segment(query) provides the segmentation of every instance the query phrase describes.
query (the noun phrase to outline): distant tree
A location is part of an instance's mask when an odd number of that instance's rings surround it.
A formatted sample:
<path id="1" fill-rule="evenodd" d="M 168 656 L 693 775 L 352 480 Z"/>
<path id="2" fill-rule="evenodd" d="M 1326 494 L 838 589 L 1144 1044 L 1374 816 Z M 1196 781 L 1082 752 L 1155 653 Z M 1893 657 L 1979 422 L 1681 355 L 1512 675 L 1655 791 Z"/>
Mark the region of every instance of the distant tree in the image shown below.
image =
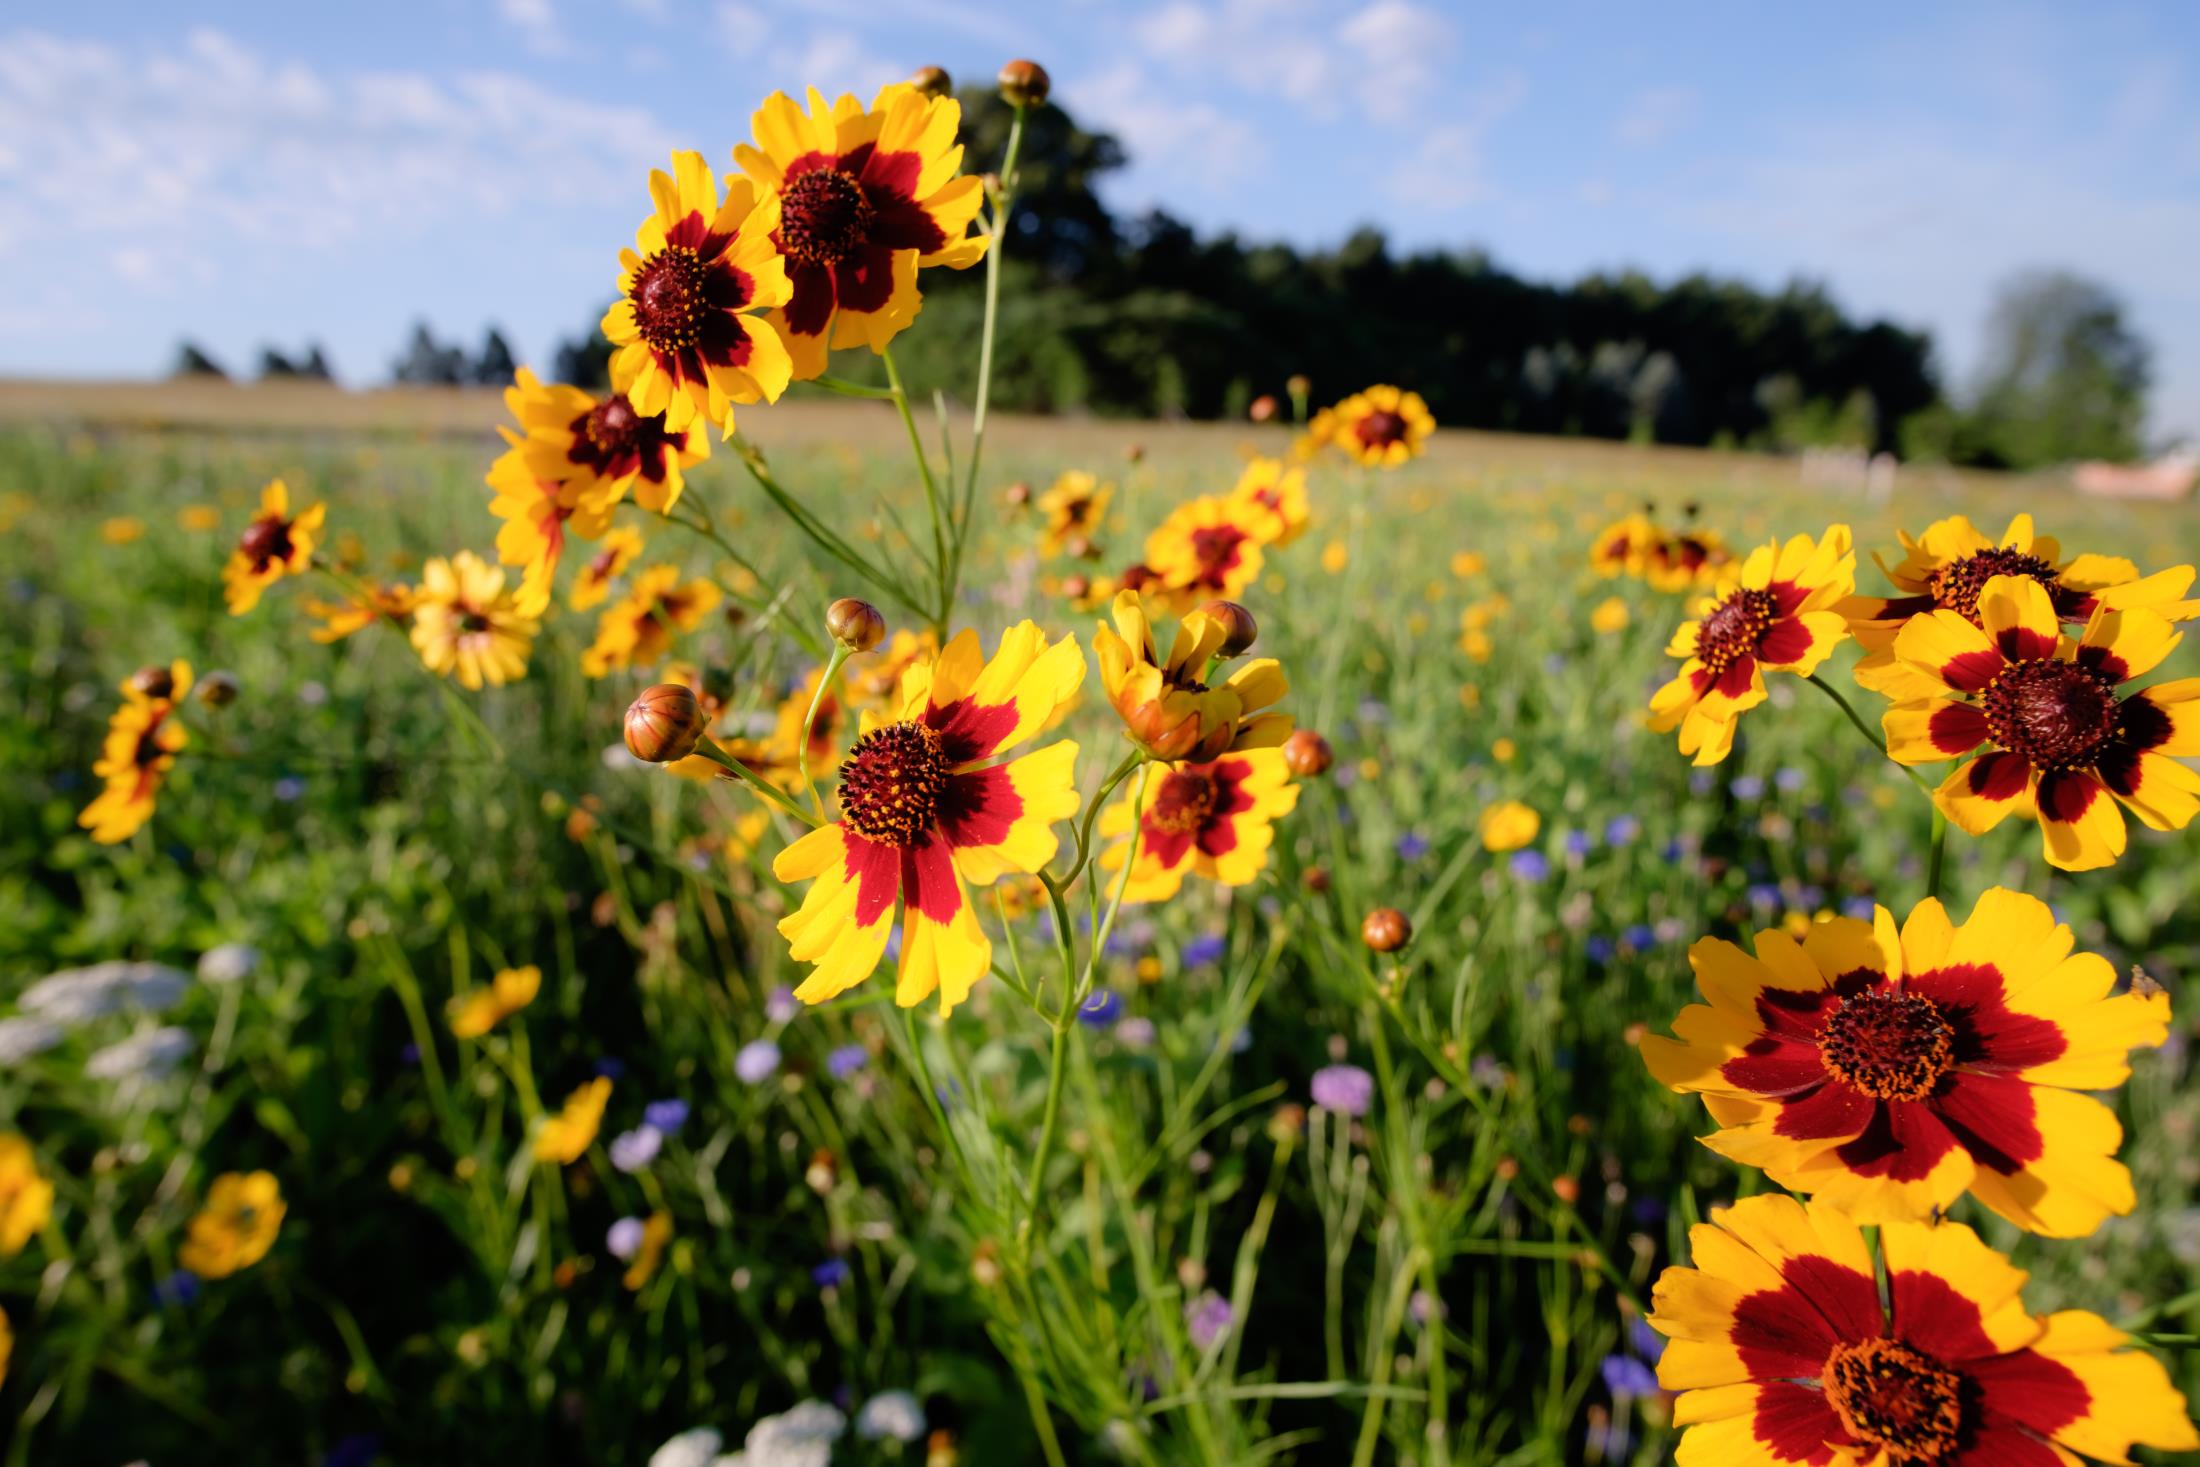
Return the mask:
<path id="1" fill-rule="evenodd" d="M 1119 242 L 1114 221 L 1095 190 L 1100 178 L 1126 165 L 1128 157 L 1114 135 L 1083 130 L 1059 107 L 1050 103 L 1028 112 L 1017 167 L 1017 192 L 1008 251 L 1016 257 L 1037 261 L 1048 275 L 1060 279 L 1087 279 L 1114 260 Z M 959 92 L 966 165 L 976 169 L 997 167 L 1005 148 L 1014 110 L 992 88 L 969 87 Z"/>
<path id="2" fill-rule="evenodd" d="M 554 354 L 553 362 L 556 381 L 593 392 L 607 391 L 609 384 L 609 360 L 614 347 L 601 330 L 600 320 L 603 313 L 598 311 L 582 334 L 561 341 Z"/>
<path id="3" fill-rule="evenodd" d="M 487 331 L 482 348 L 473 368 L 473 380 L 484 385 L 503 387 L 511 382 L 517 365 L 512 351 L 498 328 L 491 326 Z"/>
<path id="4" fill-rule="evenodd" d="M 261 348 L 258 375 L 261 380 L 283 380 L 299 376 L 298 367 L 279 349 L 271 345 Z"/>
<path id="5" fill-rule="evenodd" d="M 306 358 L 296 364 L 297 375 L 301 378 L 325 382 L 333 381 L 333 371 L 320 342 L 309 343 Z"/>
<path id="6" fill-rule="evenodd" d="M 175 363 L 171 370 L 171 377 L 202 377 L 226 380 L 228 374 L 214 359 L 195 342 L 187 340 L 179 343 Z"/>
<path id="7" fill-rule="evenodd" d="M 393 377 L 397 383 L 407 385 L 457 385 L 467 381 L 469 374 L 469 365 L 464 349 L 437 343 L 426 321 L 416 323 L 407 351 L 393 363 Z"/>
<path id="8" fill-rule="evenodd" d="M 1991 456 L 2011 467 L 2026 468 L 2081 459 L 2129 460 L 2139 455 L 2152 365 L 2150 347 L 2125 322 L 2122 303 L 2106 286 L 2065 271 L 2031 271 L 2009 280 L 1999 290 L 1988 323 L 1986 348 L 1975 405 L 1976 434 Z"/>

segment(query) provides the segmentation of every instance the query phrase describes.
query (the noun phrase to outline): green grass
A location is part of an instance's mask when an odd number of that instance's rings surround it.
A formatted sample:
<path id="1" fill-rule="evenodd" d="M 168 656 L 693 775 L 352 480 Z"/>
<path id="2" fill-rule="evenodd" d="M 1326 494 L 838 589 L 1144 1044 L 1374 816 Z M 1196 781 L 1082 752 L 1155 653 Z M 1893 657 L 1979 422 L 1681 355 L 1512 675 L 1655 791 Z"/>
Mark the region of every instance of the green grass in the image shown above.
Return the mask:
<path id="1" fill-rule="evenodd" d="M 1823 698 L 1792 680 L 1748 720 L 1735 758 L 1700 780 L 1639 717 L 1680 602 L 1585 569 L 1593 528 L 1649 495 L 1747 542 L 1851 517 L 1866 552 L 1957 508 L 1990 525 L 2029 507 L 2072 548 L 2129 554 L 2150 570 L 2200 552 L 2182 508 L 2107 506 L 1973 479 L 1912 483 L 1888 507 L 1829 500 L 1765 461 L 1468 438 L 1389 478 L 1317 475 L 1314 527 L 1247 597 L 1295 686 L 1287 708 L 1337 744 L 1338 772 L 1307 790 L 1260 884 L 1126 911 L 1102 976 L 1154 1033 L 1074 1026 L 1045 1226 L 1025 1261 L 1011 1191 L 1040 1129 L 1051 1032 L 997 979 L 952 1019 L 904 1026 L 883 976 L 830 1007 L 775 1020 L 766 995 L 799 979 L 771 925 L 790 899 L 765 869 L 787 830 L 730 860 L 722 846 L 754 801 L 605 758 L 640 676 L 589 682 L 577 669 L 593 616 L 556 617 L 523 684 L 473 697 L 436 683 L 388 630 L 317 647 L 287 584 L 241 621 L 222 608 L 218 566 L 261 481 L 280 473 L 395 575 L 429 554 L 489 545 L 485 439 L 30 428 L 0 430 L 0 1001 L 50 970 L 120 956 L 189 965 L 217 942 L 250 942 L 265 960 L 246 985 L 194 988 L 168 1016 L 195 1044 L 174 1078 L 133 1088 L 87 1078 L 85 1059 L 138 1022 L 111 1016 L 0 1076 L 0 1118 L 32 1138 L 59 1191 L 52 1226 L 0 1269 L 16 1349 L 0 1397 L 12 1461 L 299 1461 L 371 1432 L 389 1460 L 640 1460 L 674 1431 L 712 1424 L 736 1445 L 751 1421 L 806 1397 L 914 1389 L 971 1464 L 1039 1460 L 1022 1377 L 1042 1388 L 1068 1460 L 1228 1461 L 1426 1461 L 1436 1381 L 1451 1461 L 1496 1464 L 1590 1461 L 1590 1422 L 1614 1408 L 1598 1369 L 1704 1209 L 1764 1184 L 1698 1146 L 1702 1109 L 1652 1083 L 1629 1044 L 1634 1025 L 1662 1032 L 1691 991 L 1686 944 L 1865 899 L 1905 911 L 1921 895 L 1926 807 Z M 2032 1307 L 2081 1306 L 2165 1336 L 2200 1334 L 2189 973 L 2200 950 L 2190 837 L 2139 832 L 2114 870 L 2066 877 L 2018 825 L 1951 848 L 1951 907 L 2000 882 L 2049 899 L 2085 945 L 2170 986 L 2179 1036 L 2118 1095 L 2140 1207 L 2085 1243 L 2021 1238 L 1967 1202 L 1957 1211 L 2033 1271 Z M 74 829 L 117 680 L 175 656 L 238 675 L 244 697 L 209 717 L 147 832 L 107 850 Z M 1240 432 L 1148 429 L 1145 461 L 1125 466 L 1126 428 L 1008 426 L 994 448 L 983 491 L 1081 466 L 1123 481 L 1107 563 L 1125 562 L 1171 503 L 1230 485 Z M 782 481 L 878 554 L 871 495 L 922 505 L 890 417 L 859 409 L 781 445 L 765 408 L 743 413 Z M 186 1219 L 216 1173 L 261 1167 L 280 1177 L 290 1213 L 269 1259 L 179 1305 L 158 1303 Z M 722 450 L 692 488 L 805 619 L 836 593 Z M 959 616 L 988 635 L 1016 616 L 1091 632 L 1025 563 L 1032 525 L 988 514 Z M 681 646 L 761 713 L 805 667 L 778 629 L 715 622 Z M 597 1149 L 561 1175 L 527 1161 L 526 1123 L 609 1060 L 622 1067 Z M 517 963 L 542 966 L 543 996 L 486 1043 L 450 1039 L 445 1001 Z M 1364 1123 L 1277 1124 L 1334 1054 L 1382 1075 Z M 1537 807 L 1548 876 L 1529 882 L 1475 843 L 1476 815 L 1499 797 Z M 676 1228 L 668 1266 L 630 1293 L 604 1243 L 613 1220 L 663 1208 Z M 691 1104 L 688 1125 L 643 1174 L 612 1169 L 603 1144 L 664 1097 Z M 1095 677 L 1070 725 L 1088 792 L 1122 747 Z M 1410 912 L 1418 937 L 1396 970 L 1371 973 L 1358 922 L 1376 904 Z M 1619 1403 L 1627 1463 L 1668 1460 L 1660 1406 Z M 1206 1288 L 1236 1302 L 1237 1323 L 1211 1351 L 1189 1345 L 1183 1311 Z M 1462 607 L 1504 595 L 1485 665 L 1456 647 Z M 733 1056 L 762 1036 L 785 1055 L 770 1083 L 742 1083 Z M 651 551 L 712 573 L 710 548 L 657 527 Z M 1634 612 L 1627 631 L 1595 634 L 1587 610 L 1616 593 Z M 176 528 L 190 503 L 220 506 L 222 532 Z M 825 1056 L 863 1044 L 868 1067 L 836 1079 Z M 127 514 L 147 533 L 114 546 L 100 525 Z M 1380 1024 L 1372 983 L 1395 992 L 1402 1023 Z M 1048 939 L 1026 921 L 1017 951 L 1036 965 Z M 820 1149 L 837 1160 L 823 1193 L 805 1182 Z M 822 1291 L 811 1270 L 836 1256 L 849 1279 Z M 2189 1391 L 2200 1369 L 2172 1344 L 2171 1371 Z M 1459 550 L 1487 557 L 1482 576 L 1451 574 Z M 835 1461 L 889 1460 L 851 1438 Z"/>

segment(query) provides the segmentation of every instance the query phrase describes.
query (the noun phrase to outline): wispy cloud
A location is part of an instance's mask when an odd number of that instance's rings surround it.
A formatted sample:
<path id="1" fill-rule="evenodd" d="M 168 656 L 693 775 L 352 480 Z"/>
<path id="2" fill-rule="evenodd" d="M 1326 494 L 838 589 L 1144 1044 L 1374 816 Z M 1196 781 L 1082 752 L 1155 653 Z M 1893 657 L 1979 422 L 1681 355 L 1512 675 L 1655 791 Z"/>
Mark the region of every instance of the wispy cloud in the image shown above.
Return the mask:
<path id="1" fill-rule="evenodd" d="M 1694 121 L 1701 107 L 1701 95 L 1691 86 L 1665 86 L 1644 90 L 1632 100 L 1615 125 L 1614 134 L 1619 143 L 1636 148 L 1649 148 L 1664 142 Z"/>

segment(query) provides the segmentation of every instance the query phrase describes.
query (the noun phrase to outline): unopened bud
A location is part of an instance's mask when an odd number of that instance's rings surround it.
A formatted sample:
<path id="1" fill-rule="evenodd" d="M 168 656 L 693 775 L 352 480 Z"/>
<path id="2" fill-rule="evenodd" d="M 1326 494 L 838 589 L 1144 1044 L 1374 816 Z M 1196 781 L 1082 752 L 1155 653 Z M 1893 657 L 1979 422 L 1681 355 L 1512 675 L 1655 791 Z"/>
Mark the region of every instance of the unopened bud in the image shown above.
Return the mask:
<path id="1" fill-rule="evenodd" d="M 1309 893 L 1318 895 L 1327 893 L 1331 889 L 1332 881 L 1329 873 L 1325 868 L 1318 866 L 1307 868 L 1302 875 L 1302 884 Z"/>
<path id="2" fill-rule="evenodd" d="M 1327 772 L 1334 764 L 1334 751 L 1328 740 L 1319 733 L 1309 729 L 1301 729 L 1293 732 L 1286 740 L 1283 746 L 1286 763 L 1291 772 L 1302 779 L 1319 777 Z"/>
<path id="3" fill-rule="evenodd" d="M 1004 500 L 1011 508 L 1020 508 L 1028 504 L 1032 497 L 1032 488 L 1027 482 L 1018 481 L 1008 486 L 1003 495 Z"/>
<path id="4" fill-rule="evenodd" d="M 1036 62 L 1026 59 L 1015 59 L 1004 64 L 998 74 L 997 80 L 1001 96 L 1014 107 L 1025 108 L 1044 105 L 1050 95 L 1051 81 L 1045 69 Z"/>
<path id="5" fill-rule="evenodd" d="M 1071 558 L 1088 560 L 1096 558 L 1099 549 L 1088 536 L 1078 535 L 1067 540 L 1064 544 L 1065 551 Z"/>
<path id="6" fill-rule="evenodd" d="M 1369 912 L 1363 921 L 1361 935 L 1366 946 L 1377 952 L 1392 952 L 1404 947 L 1411 937 L 1410 922 L 1403 913 L 1394 908 L 1382 907 Z"/>
<path id="7" fill-rule="evenodd" d="M 1092 591 L 1090 578 L 1080 574 L 1073 574 L 1064 578 L 1061 584 L 1062 593 L 1067 598 L 1074 601 L 1081 601 L 1087 598 Z"/>
<path id="8" fill-rule="evenodd" d="M 1235 658 L 1253 647 L 1258 635 L 1258 624 L 1252 613 L 1240 603 L 1217 599 L 1204 603 L 1199 609 L 1203 615 L 1223 625 L 1226 634 L 1217 654 L 1224 658 Z"/>
<path id="9" fill-rule="evenodd" d="M 834 640 L 854 652 L 867 652 L 878 646 L 885 637 L 886 625 L 883 615 L 874 605 L 858 598 L 844 597 L 832 602 L 826 613 L 827 630 Z"/>
<path id="10" fill-rule="evenodd" d="M 170 667 L 154 664 L 149 664 L 137 670 L 129 680 L 129 687 L 146 698 L 158 700 L 170 698 L 174 693 L 174 680 Z"/>
<path id="11" fill-rule="evenodd" d="M 938 99 L 951 95 L 952 83 L 949 73 L 943 68 L 936 65 L 926 65 L 918 68 L 909 79 L 910 85 L 928 98 Z"/>
<path id="12" fill-rule="evenodd" d="M 1303 374 L 1293 374 L 1286 380 L 1286 389 L 1288 394 L 1295 398 L 1305 398 L 1311 390 L 1310 378 Z"/>
<path id="13" fill-rule="evenodd" d="M 1251 420 L 1256 423 L 1266 423 L 1275 419 L 1279 411 L 1279 405 L 1274 395 L 1264 394 L 1255 398 L 1249 406 L 1248 413 Z"/>
<path id="14" fill-rule="evenodd" d="M 1143 461 L 1146 451 L 1143 443 L 1134 441 L 1125 448 L 1125 460 L 1130 464 L 1135 466 Z"/>
<path id="15" fill-rule="evenodd" d="M 665 683 L 651 687 L 632 702 L 624 719 L 624 737 L 628 748 L 635 757 L 647 763 L 664 763 L 684 758 L 695 750 L 703 731 L 706 717 L 693 690 L 682 683 Z"/>
<path id="16" fill-rule="evenodd" d="M 194 694 L 202 705 L 210 709 L 222 709 L 235 702 L 240 693 L 240 684 L 236 676 L 224 670 L 216 670 L 208 673 L 194 685 Z"/>

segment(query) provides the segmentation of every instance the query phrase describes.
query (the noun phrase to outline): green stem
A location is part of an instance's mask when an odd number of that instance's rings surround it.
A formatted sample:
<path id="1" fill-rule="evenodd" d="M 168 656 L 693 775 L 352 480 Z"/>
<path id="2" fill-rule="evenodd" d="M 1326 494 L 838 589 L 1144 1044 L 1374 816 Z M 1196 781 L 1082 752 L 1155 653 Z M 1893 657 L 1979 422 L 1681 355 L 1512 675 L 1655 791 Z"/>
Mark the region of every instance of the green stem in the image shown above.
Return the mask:
<path id="1" fill-rule="evenodd" d="M 910 611 L 925 614 L 916 597 L 810 512 L 782 486 L 778 484 L 755 447 L 737 435 L 729 441 L 753 479 L 773 503 L 807 538 L 886 596 Z"/>
<path id="2" fill-rule="evenodd" d="M 933 564 L 936 600 L 933 619 L 935 633 L 943 644 L 947 639 L 947 620 L 952 608 L 953 593 L 947 547 L 947 532 L 937 484 L 892 353 L 889 348 L 881 353 L 896 408 L 905 428 L 925 493 L 933 533 L 934 551 Z"/>
<path id="3" fill-rule="evenodd" d="M 1941 895 L 1943 881 L 1945 850 L 1949 822 L 1936 801 L 1932 809 L 1932 816 L 1926 894 L 1929 899 L 1936 899 Z"/>
<path id="4" fill-rule="evenodd" d="M 1073 1015 L 1066 1014 L 1053 1023 L 1049 1065 L 1049 1076 L 1040 1139 L 1032 1161 L 1027 1189 L 1030 1205 L 1027 1244 L 1036 1241 L 1045 1210 L 1045 1174 L 1057 1136 L 1062 1092 L 1066 1066 L 1068 1027 L 1074 1020 Z"/>
<path id="5" fill-rule="evenodd" d="M 819 680 L 804 718 L 797 750 L 798 772 L 803 788 L 809 792 L 819 823 L 825 819 L 825 812 L 821 794 L 812 783 L 809 772 L 809 753 L 814 725 L 826 694 L 850 653 L 850 647 L 836 640 L 827 666 Z"/>
<path id="6" fill-rule="evenodd" d="M 813 829 L 825 824 L 821 813 L 814 815 L 756 774 L 730 757 L 707 735 L 697 746 L 695 752 L 717 764 L 747 784 L 763 798 Z"/>
<path id="7" fill-rule="evenodd" d="M 881 388 L 828 376 L 821 376 L 811 380 L 813 385 L 843 396 L 873 400 L 893 400 L 897 394 L 893 388 Z"/>
<path id="8" fill-rule="evenodd" d="M 1132 840 L 1126 854 L 1123 869 L 1105 918 L 1094 932 L 1088 953 L 1084 982 L 1077 991 L 1076 1002 L 1081 1003 L 1092 987 L 1100 959 L 1124 901 L 1135 864 L 1144 802 L 1151 776 L 1152 761 L 1140 763 L 1140 781 L 1132 803 L 1130 825 Z"/>
<path id="9" fill-rule="evenodd" d="M 1837 705 L 1857 729 L 1882 756 L 1891 758 L 1881 733 L 1873 729 L 1854 708 L 1837 688 L 1813 674 L 1804 679 L 1819 689 Z M 1909 779 L 1919 788 L 1930 794 L 1930 787 L 1914 768 L 1894 761 Z"/>
<path id="10" fill-rule="evenodd" d="M 1000 260 L 1006 240 L 1006 227 L 1013 208 L 1016 172 L 1027 110 L 1019 106 L 1014 110 L 1000 174 L 1001 182 L 990 220 L 990 245 L 987 252 L 983 319 L 979 365 L 972 419 L 972 440 L 955 535 L 953 573 L 958 580 L 972 512 L 986 434 L 1000 290 Z"/>

